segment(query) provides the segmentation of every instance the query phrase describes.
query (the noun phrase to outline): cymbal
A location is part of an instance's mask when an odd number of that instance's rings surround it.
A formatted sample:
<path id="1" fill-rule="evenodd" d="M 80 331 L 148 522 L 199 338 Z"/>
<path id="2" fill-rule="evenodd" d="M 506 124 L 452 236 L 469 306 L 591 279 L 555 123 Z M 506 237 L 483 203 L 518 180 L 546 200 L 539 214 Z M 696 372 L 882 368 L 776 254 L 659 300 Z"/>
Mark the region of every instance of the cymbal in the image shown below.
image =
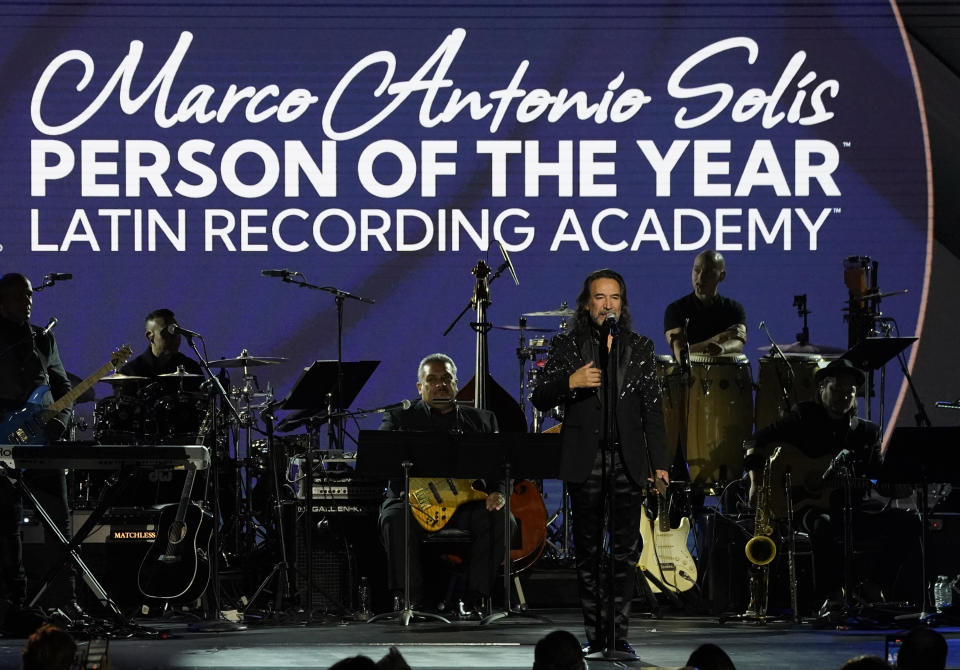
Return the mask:
<path id="1" fill-rule="evenodd" d="M 518 325 L 507 325 L 503 326 L 493 325 L 492 328 L 497 329 L 514 331 L 535 332 L 547 333 L 551 332 L 555 332 L 556 329 L 548 328 L 522 327 Z"/>
<path id="2" fill-rule="evenodd" d="M 158 377 L 163 378 L 171 377 L 186 378 L 201 378 L 204 376 L 200 374 L 189 373 L 182 369 L 178 369 L 177 371 L 170 373 L 166 373 L 158 375 Z"/>
<path id="3" fill-rule="evenodd" d="M 94 401 L 96 399 L 94 387 L 90 386 L 86 391 L 79 396 L 75 402 L 76 404 Z M 71 383 L 71 387 L 75 387 L 82 382 L 82 378 L 68 371 L 67 375 Z"/>
<path id="4" fill-rule="evenodd" d="M 230 368 L 259 366 L 276 364 L 287 360 L 287 358 L 281 357 L 260 357 L 250 356 L 245 354 L 234 358 L 223 358 L 218 360 L 210 361 L 211 367 Z"/>
<path id="5" fill-rule="evenodd" d="M 568 317 L 572 316 L 576 313 L 574 309 L 564 308 L 562 309 L 550 310 L 526 313 L 522 316 L 551 317 Z"/>
<path id="6" fill-rule="evenodd" d="M 112 383 L 122 383 L 134 381 L 144 381 L 148 379 L 147 377 L 132 375 L 125 375 L 120 373 L 116 373 L 111 375 L 104 377 L 98 381 L 114 384 Z"/>
<path id="7" fill-rule="evenodd" d="M 779 344 L 777 345 L 784 354 L 813 354 L 832 355 L 843 354 L 847 349 L 829 345 L 821 345 L 810 343 L 803 344 L 798 342 L 787 344 Z M 757 348 L 761 351 L 769 352 L 772 348 L 768 345 Z"/>

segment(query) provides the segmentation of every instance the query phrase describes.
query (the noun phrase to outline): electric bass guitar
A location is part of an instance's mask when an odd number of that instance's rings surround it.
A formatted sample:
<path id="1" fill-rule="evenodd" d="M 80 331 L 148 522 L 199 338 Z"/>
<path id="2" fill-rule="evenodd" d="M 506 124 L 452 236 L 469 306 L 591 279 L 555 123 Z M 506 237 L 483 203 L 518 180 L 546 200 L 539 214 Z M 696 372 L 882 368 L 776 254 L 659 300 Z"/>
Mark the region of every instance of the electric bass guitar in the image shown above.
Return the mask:
<path id="1" fill-rule="evenodd" d="M 133 352 L 129 345 L 124 345 L 112 354 L 110 360 L 91 375 L 79 383 L 60 398 L 46 406 L 44 402 L 50 390 L 48 385 L 40 385 L 31 393 L 24 407 L 5 416 L 0 423 L 0 438 L 8 444 L 31 445 L 42 445 L 46 443 L 46 435 L 45 428 L 48 421 L 70 405 L 94 384 L 109 373 L 123 365 Z"/>
<path id="2" fill-rule="evenodd" d="M 473 488 L 473 480 L 450 478 L 410 478 L 409 506 L 415 520 L 427 531 L 436 531 L 444 527 L 460 505 L 473 501 L 486 499 L 488 494 Z"/>
<path id="3" fill-rule="evenodd" d="M 213 527 L 213 515 L 190 500 L 197 469 L 190 465 L 186 471 L 186 479 L 179 503 L 164 506 L 157 524 L 156 538 L 141 562 L 138 574 L 138 586 L 142 594 L 147 597 L 171 601 L 190 602 L 200 598 L 209 583 L 209 550 Z"/>
<path id="4" fill-rule="evenodd" d="M 696 584 L 697 570 L 694 560 L 687 547 L 687 540 L 690 528 L 690 519 L 684 515 L 677 530 L 671 527 L 664 496 L 658 496 L 658 513 L 655 519 L 645 513 L 640 528 L 643 548 L 636 566 L 646 575 L 650 575 L 672 592 L 685 592 Z M 655 594 L 662 591 L 653 580 L 648 580 L 651 589 Z"/>

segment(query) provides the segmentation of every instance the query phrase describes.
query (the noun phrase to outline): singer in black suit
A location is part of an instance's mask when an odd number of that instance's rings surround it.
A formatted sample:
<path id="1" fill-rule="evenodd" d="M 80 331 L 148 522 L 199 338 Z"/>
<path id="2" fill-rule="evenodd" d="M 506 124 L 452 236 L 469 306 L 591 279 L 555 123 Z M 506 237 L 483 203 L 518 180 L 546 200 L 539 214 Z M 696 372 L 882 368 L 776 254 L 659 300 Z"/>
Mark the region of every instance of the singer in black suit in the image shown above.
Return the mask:
<path id="1" fill-rule="evenodd" d="M 725 260 L 719 252 L 707 249 L 696 256 L 691 275 L 693 292 L 673 302 L 665 309 L 664 328 L 666 339 L 676 360 L 681 361 L 681 349 L 684 345 L 683 332 L 686 327 L 690 352 L 713 356 L 741 353 L 746 341 L 746 315 L 743 306 L 739 302 L 718 294 L 718 286 L 726 276 Z"/>
<path id="2" fill-rule="evenodd" d="M 420 398 L 407 409 L 398 408 L 385 413 L 380 429 L 408 431 L 490 433 L 498 432 L 497 419 L 491 411 L 456 405 L 457 371 L 454 361 L 445 354 L 438 353 L 425 357 L 419 365 L 417 387 Z M 476 619 L 487 607 L 503 554 L 503 515 L 500 511 L 506 502 L 504 481 L 488 483 L 478 479 L 474 487 L 489 493 L 485 500 L 461 504 L 445 527 L 469 530 L 473 537 L 467 562 L 467 591 L 461 615 Z M 380 512 L 380 531 L 388 561 L 388 586 L 393 591 L 397 605 L 403 589 L 404 561 L 403 540 L 404 536 L 405 492 L 401 491 L 402 485 L 390 484 Z M 411 605 L 420 603 L 425 594 L 420 555 L 420 540 L 426 531 L 411 519 L 411 536 L 410 545 Z"/>
<path id="3" fill-rule="evenodd" d="M 606 487 L 611 486 L 614 514 L 609 524 L 614 564 L 615 650 L 629 655 L 634 653 L 626 639 L 639 549 L 639 534 L 645 485 L 654 477 L 668 483 L 668 457 L 656 370 L 653 341 L 632 331 L 625 284 L 620 274 L 604 268 L 587 276 L 578 299 L 572 332 L 554 337 L 547 360 L 532 397 L 533 405 L 544 411 L 561 404 L 565 411 L 561 437 L 561 477 L 568 482 L 573 514 L 573 529 L 580 597 L 587 637 L 586 654 L 603 650 L 607 628 L 608 576 L 601 570 Z"/>

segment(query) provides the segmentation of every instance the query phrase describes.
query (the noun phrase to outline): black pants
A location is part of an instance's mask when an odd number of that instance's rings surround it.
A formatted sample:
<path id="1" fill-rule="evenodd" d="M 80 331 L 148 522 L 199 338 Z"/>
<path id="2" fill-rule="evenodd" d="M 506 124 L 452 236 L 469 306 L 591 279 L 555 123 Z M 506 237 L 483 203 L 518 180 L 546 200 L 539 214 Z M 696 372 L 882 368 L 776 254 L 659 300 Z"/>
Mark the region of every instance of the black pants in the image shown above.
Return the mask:
<path id="1" fill-rule="evenodd" d="M 470 555 L 467 564 L 467 590 L 485 596 L 490 595 L 501 563 L 504 549 L 503 511 L 487 511 L 484 500 L 462 504 L 450 519 L 445 527 L 471 531 L 474 538 L 470 546 Z M 404 569 L 404 518 L 407 513 L 406 506 L 401 498 L 391 498 L 383 503 L 379 520 L 381 540 L 386 550 L 388 565 L 388 587 L 395 592 L 403 589 Z M 416 603 L 424 596 L 424 579 L 421 566 L 421 539 L 426 532 L 411 516 L 410 521 L 410 560 L 411 602 Z M 515 522 L 511 517 L 511 531 L 515 526 Z"/>
<path id="2" fill-rule="evenodd" d="M 630 480 L 618 454 L 598 449 L 593 468 L 587 480 L 581 483 L 568 483 L 571 500 L 579 593 L 587 638 L 591 642 L 602 643 L 607 625 L 610 595 L 609 574 L 604 559 L 605 473 L 612 487 L 613 513 L 609 529 L 610 550 L 612 554 L 614 583 L 613 592 L 615 635 L 617 640 L 626 640 L 629 624 L 630 604 L 633 594 L 636 565 L 639 554 L 639 542 L 644 492 Z"/>
<path id="3" fill-rule="evenodd" d="M 22 545 L 20 529 L 20 522 L 23 516 L 23 503 L 21 493 L 5 478 L 0 476 L 0 569 L 2 573 L 2 586 L 10 600 L 16 603 L 22 602 L 26 599 L 27 582 L 22 559 Z M 71 538 L 71 522 L 67 499 L 66 481 L 62 470 L 39 470 L 25 473 L 24 478 L 37 499 L 67 539 Z M 51 584 L 42 601 L 49 605 L 58 606 L 75 599 L 75 570 L 70 562 Z M 45 574 L 54 564 L 55 557 L 61 554 L 61 545 L 50 531 L 44 528 L 44 545 L 43 558 L 37 566 L 39 574 Z"/>

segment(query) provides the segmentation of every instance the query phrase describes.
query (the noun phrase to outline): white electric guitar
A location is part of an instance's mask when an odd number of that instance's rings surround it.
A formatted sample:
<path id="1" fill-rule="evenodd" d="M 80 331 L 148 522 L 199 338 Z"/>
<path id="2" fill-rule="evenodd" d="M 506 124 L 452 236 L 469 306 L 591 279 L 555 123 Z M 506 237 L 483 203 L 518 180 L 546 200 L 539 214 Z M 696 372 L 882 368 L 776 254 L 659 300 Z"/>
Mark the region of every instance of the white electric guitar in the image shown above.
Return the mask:
<path id="1" fill-rule="evenodd" d="M 656 581 L 647 579 L 654 594 L 662 591 L 655 582 L 676 593 L 690 590 L 697 582 L 697 567 L 687 547 L 687 540 L 690 529 L 690 519 L 683 516 L 677 529 L 671 528 L 667 506 L 663 503 L 665 496 L 658 496 L 658 514 L 655 520 L 644 514 L 640 529 L 643 546 L 637 566 L 645 576 L 652 576 Z"/>

